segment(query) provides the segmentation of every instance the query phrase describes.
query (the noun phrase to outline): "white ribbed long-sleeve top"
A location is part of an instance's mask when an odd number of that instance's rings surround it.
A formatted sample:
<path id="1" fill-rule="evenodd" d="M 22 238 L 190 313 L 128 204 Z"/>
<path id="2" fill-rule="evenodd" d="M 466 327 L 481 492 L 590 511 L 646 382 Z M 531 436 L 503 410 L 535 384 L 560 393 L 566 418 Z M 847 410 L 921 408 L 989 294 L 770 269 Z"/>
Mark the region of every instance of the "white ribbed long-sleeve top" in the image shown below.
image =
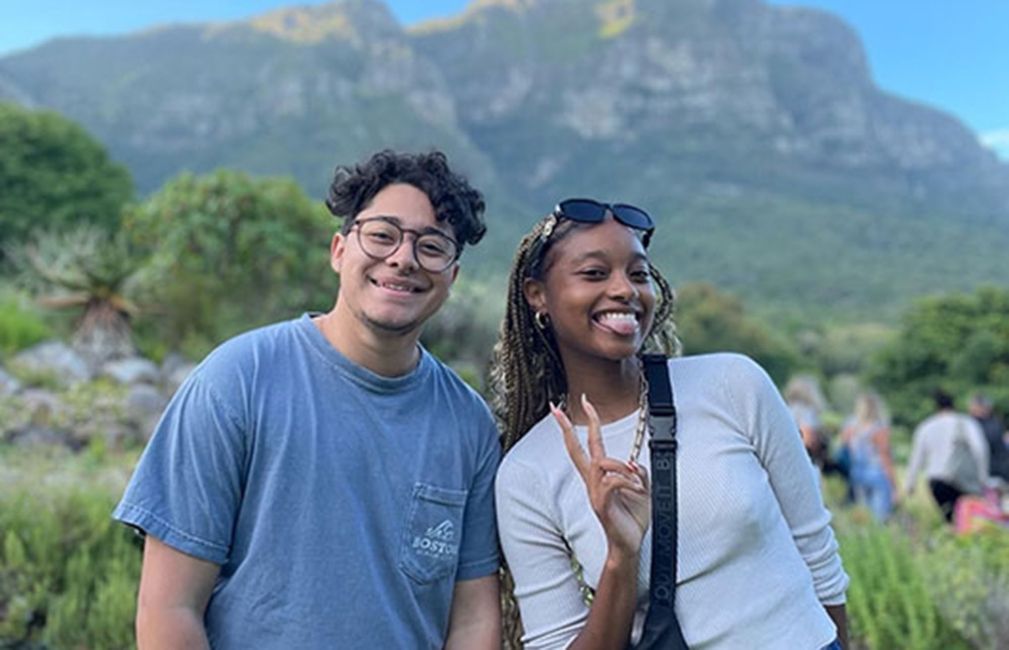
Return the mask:
<path id="1" fill-rule="evenodd" d="M 848 581 L 814 472 L 793 419 L 767 374 L 748 358 L 732 353 L 672 359 L 669 364 L 678 416 L 678 583 L 676 610 L 686 639 L 692 650 L 754 648 L 765 650 L 815 650 L 832 642 L 837 630 L 822 606 L 843 604 Z M 502 547 L 513 575 L 525 632 L 526 649 L 565 648 L 585 625 L 588 613 L 571 560 L 572 556 L 583 569 L 584 580 L 593 590 L 598 585 L 607 551 L 604 533 L 590 506 L 585 488 L 566 452 L 560 429 L 549 415 L 534 426 L 509 452 L 499 468 L 496 487 L 497 514 Z M 636 412 L 601 429 L 608 456 L 627 459 L 638 417 Z M 638 638 L 647 608 L 651 551 L 650 532 L 642 546 L 638 580 L 638 603 L 632 638 Z M 577 426 L 576 433 L 585 446 L 587 429 Z M 646 467 L 650 465 L 646 446 L 639 462 Z"/>

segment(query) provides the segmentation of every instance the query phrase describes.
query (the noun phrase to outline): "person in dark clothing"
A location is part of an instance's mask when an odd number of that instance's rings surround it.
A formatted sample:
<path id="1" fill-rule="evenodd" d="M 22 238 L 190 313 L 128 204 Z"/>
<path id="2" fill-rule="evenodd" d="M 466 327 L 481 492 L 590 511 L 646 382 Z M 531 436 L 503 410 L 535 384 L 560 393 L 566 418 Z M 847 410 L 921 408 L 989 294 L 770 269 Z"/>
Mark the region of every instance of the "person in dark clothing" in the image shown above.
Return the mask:
<path id="1" fill-rule="evenodd" d="M 994 412 L 991 399 L 986 395 L 978 393 L 972 397 L 969 409 L 971 414 L 977 421 L 981 427 L 989 447 L 990 457 L 990 465 L 989 474 L 993 477 L 998 477 L 1009 483 L 1009 445 L 1006 441 L 1006 433 L 1004 424 Z"/>

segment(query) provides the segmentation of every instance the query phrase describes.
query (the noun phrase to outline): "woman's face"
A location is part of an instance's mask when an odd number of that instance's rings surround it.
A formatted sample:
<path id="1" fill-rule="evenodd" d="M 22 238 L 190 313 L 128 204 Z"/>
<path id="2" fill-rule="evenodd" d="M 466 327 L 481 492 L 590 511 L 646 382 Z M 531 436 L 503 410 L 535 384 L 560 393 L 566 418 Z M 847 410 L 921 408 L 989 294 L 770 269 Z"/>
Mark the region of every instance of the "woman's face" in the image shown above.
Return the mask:
<path id="1" fill-rule="evenodd" d="M 616 361 L 633 356 L 640 348 L 651 327 L 654 312 L 655 298 L 647 257 L 642 243 L 631 229 L 609 218 L 596 225 L 577 225 L 553 245 L 547 255 L 545 276 L 542 282 L 529 279 L 525 288 L 526 298 L 535 312 L 547 311 L 562 358 L 567 366 L 577 358 Z"/>

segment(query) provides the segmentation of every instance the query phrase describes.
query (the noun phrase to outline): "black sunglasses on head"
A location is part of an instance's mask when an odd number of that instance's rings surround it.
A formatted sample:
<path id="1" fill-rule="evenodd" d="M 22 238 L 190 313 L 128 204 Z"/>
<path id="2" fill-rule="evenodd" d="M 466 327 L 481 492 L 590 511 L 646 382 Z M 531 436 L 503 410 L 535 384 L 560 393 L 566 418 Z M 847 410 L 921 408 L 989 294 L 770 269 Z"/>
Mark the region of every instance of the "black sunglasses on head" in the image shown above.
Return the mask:
<path id="1" fill-rule="evenodd" d="M 624 225 L 634 229 L 643 231 L 643 243 L 646 247 L 655 228 L 654 222 L 648 213 L 638 207 L 622 203 L 612 204 L 602 203 L 591 199 L 575 198 L 564 200 L 557 204 L 552 215 L 557 218 L 564 218 L 581 223 L 602 223 L 609 211 L 617 221 Z"/>

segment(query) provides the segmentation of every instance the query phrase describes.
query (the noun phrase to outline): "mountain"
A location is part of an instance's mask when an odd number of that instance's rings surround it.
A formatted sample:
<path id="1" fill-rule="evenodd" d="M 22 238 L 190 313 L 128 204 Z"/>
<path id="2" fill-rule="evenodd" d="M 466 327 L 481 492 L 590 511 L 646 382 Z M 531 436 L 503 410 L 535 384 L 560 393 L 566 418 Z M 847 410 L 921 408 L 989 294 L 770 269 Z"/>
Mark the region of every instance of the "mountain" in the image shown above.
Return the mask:
<path id="1" fill-rule="evenodd" d="M 696 193 L 699 185 L 723 193 L 726 187 L 763 190 L 877 206 L 879 200 L 937 205 L 985 213 L 994 209 L 1009 213 L 1009 168 L 977 143 L 977 138 L 952 117 L 883 93 L 873 84 L 857 34 L 834 17 L 818 11 L 768 6 L 757 0 L 606 0 L 478 2 L 463 20 L 416 31 L 416 48 L 439 66 L 453 94 L 465 129 L 482 149 L 491 151 L 510 184 L 549 200 L 556 185 L 577 184 L 625 189 L 629 179 L 643 185 L 657 182 L 684 195 Z M 636 170 L 635 174 L 613 174 L 615 160 L 619 169 Z M 584 164 L 588 158 L 604 159 L 603 164 Z"/>
<path id="2" fill-rule="evenodd" d="M 466 263 L 499 275 L 520 232 L 564 196 L 584 195 L 639 204 L 657 215 L 660 230 L 652 255 L 675 281 L 705 279 L 734 290 L 761 311 L 802 310 L 806 317 L 889 318 L 921 292 L 970 288 L 981 282 L 1009 283 L 1003 259 L 1009 247 L 1009 166 L 984 149 L 961 123 L 940 111 L 893 96 L 875 86 L 857 33 L 824 11 L 766 5 L 760 0 L 478 0 L 457 17 L 404 30 L 378 0 L 345 0 L 324 5 L 279 10 L 244 22 L 167 26 L 123 37 L 62 39 L 0 59 L 0 98 L 55 109 L 84 124 L 134 173 L 139 187 L 148 192 L 182 169 L 205 171 L 221 165 L 296 177 L 311 195 L 323 196 L 332 167 L 381 146 L 442 148 L 488 192 L 492 243 L 473 250 Z"/>

